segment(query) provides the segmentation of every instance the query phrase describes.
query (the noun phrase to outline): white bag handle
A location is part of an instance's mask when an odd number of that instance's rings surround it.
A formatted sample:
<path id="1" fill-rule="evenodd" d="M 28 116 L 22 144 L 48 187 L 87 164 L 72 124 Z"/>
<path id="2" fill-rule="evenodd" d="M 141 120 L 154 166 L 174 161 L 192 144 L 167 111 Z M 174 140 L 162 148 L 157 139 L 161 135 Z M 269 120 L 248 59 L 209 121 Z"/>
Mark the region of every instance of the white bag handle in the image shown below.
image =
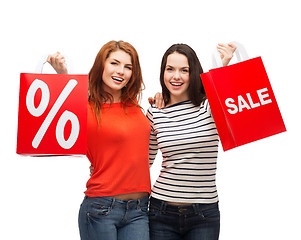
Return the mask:
<path id="1" fill-rule="evenodd" d="M 235 54 L 238 62 L 244 61 L 249 59 L 249 57 L 245 48 L 241 43 L 234 41 L 235 42 L 230 42 L 232 43 L 237 47 L 235 51 Z M 216 48 L 213 52 L 212 57 L 212 64 L 213 68 L 216 68 L 223 67 L 222 61 L 220 55 L 220 54 Z"/>
<path id="2" fill-rule="evenodd" d="M 39 61 L 38 62 L 35 69 L 35 73 L 41 73 L 43 72 L 43 68 L 44 66 L 47 62 L 48 55 L 43 55 Z M 71 71 L 70 66 L 70 62 L 71 62 L 69 58 L 65 57 L 66 61 L 65 60 L 65 65 L 68 70 L 68 74 L 70 74 Z"/>

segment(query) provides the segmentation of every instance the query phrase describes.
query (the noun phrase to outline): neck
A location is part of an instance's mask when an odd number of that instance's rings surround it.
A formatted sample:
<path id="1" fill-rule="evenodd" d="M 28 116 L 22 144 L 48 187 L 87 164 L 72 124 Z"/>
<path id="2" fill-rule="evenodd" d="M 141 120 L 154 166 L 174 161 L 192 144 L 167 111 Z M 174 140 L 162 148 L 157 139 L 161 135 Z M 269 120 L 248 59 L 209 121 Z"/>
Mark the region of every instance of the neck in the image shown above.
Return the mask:
<path id="1" fill-rule="evenodd" d="M 122 93 L 121 89 L 118 89 L 118 90 L 110 88 L 105 85 L 103 86 L 103 90 L 109 94 L 113 98 L 104 99 L 104 103 L 117 103 L 121 101 L 121 97 Z"/>
<path id="2" fill-rule="evenodd" d="M 119 98 L 117 99 L 113 97 L 111 102 L 111 99 L 105 99 L 104 98 L 103 103 L 120 103 L 121 101 L 121 99 Z"/>
<path id="3" fill-rule="evenodd" d="M 107 98 L 108 99 L 103 99 L 103 102 L 106 103 L 117 103 L 121 102 L 121 92 L 109 92 L 109 96 L 112 96 Z"/>
<path id="4" fill-rule="evenodd" d="M 168 104 L 166 105 L 168 106 L 176 104 L 180 102 L 186 101 L 190 99 L 189 98 L 188 96 L 186 97 L 182 97 L 170 96 L 170 100 Z"/>

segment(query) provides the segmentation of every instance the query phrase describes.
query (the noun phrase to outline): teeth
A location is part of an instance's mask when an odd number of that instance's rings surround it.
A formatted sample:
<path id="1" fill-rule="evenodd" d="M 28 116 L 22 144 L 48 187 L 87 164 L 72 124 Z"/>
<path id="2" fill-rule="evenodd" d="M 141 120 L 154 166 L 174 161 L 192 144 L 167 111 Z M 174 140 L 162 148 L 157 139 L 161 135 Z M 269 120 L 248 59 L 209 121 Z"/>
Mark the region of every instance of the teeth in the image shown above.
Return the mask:
<path id="1" fill-rule="evenodd" d="M 171 85 L 176 86 L 180 86 L 184 83 L 175 83 L 171 82 Z"/>
<path id="2" fill-rule="evenodd" d="M 116 77 L 112 77 L 112 79 L 117 81 L 122 82 L 124 80 L 122 78 Z"/>

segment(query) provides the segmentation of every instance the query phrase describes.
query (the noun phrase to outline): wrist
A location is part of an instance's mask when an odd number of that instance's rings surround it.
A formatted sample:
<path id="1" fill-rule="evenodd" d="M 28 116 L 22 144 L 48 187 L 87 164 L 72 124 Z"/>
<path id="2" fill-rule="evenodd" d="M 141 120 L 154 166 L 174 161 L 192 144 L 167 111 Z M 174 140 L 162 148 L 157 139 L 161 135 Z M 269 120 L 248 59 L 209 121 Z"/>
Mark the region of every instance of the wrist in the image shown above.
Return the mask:
<path id="1" fill-rule="evenodd" d="M 68 74 L 68 73 L 67 69 L 66 71 L 57 71 L 58 74 Z"/>
<path id="2" fill-rule="evenodd" d="M 222 60 L 223 66 L 227 66 L 229 63 L 231 59 L 232 58 L 228 59 L 224 59 Z"/>
<path id="3" fill-rule="evenodd" d="M 61 68 L 55 69 L 58 74 L 68 74 L 68 71 L 66 67 Z"/>

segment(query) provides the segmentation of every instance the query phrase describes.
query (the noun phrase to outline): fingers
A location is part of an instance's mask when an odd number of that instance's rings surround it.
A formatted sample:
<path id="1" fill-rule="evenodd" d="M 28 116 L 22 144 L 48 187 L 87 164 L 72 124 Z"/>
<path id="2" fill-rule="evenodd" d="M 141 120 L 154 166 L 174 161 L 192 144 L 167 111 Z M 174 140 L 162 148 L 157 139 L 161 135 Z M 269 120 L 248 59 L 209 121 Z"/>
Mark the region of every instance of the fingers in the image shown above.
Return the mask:
<path id="1" fill-rule="evenodd" d="M 158 92 L 157 92 L 154 97 L 155 98 L 150 97 L 149 96 L 148 101 L 150 105 L 155 104 L 155 107 L 159 109 L 161 109 L 165 107 L 165 103 L 164 102 L 162 93 Z"/>
<path id="2" fill-rule="evenodd" d="M 91 164 L 89 168 L 90 170 L 90 176 L 92 176 L 94 169 L 94 168 Z"/>
<path id="3" fill-rule="evenodd" d="M 154 98 L 150 97 L 148 99 L 149 104 L 152 105 L 154 102 Z"/>
<path id="4" fill-rule="evenodd" d="M 218 44 L 217 49 L 222 55 L 227 55 L 229 52 L 229 46 L 225 44 Z"/>
<path id="5" fill-rule="evenodd" d="M 228 54 L 230 55 L 234 53 L 236 49 L 237 48 L 235 44 L 231 43 L 226 44 L 222 43 L 219 43 L 217 47 L 217 49 L 220 53 L 225 55 L 225 54 L 229 55 Z"/>
<path id="6" fill-rule="evenodd" d="M 218 43 L 217 47 L 220 48 L 227 48 L 228 44 L 222 43 Z"/>
<path id="7" fill-rule="evenodd" d="M 228 46 L 232 49 L 233 53 L 237 48 L 237 46 L 235 44 L 231 43 L 228 44 Z"/>
<path id="8" fill-rule="evenodd" d="M 54 68 L 57 73 L 62 74 L 67 74 L 67 69 L 65 65 L 65 57 L 59 52 L 55 52 L 57 53 L 51 54 L 47 57 L 47 62 Z"/>
<path id="9" fill-rule="evenodd" d="M 158 92 L 157 92 L 154 97 L 155 105 L 156 108 L 161 109 L 165 107 L 165 106 L 162 93 Z"/>
<path id="10" fill-rule="evenodd" d="M 60 52 L 56 52 L 58 53 L 51 54 L 48 56 L 47 61 L 49 63 L 52 65 L 56 64 L 57 65 L 66 63 L 65 62 L 65 57 L 63 55 L 62 56 Z"/>
<path id="11" fill-rule="evenodd" d="M 227 47 L 223 44 L 218 44 L 217 49 L 220 54 L 221 54 L 221 58 L 223 59 L 225 55 L 226 57 L 227 53 Z"/>
<path id="12" fill-rule="evenodd" d="M 163 98 L 162 99 L 158 104 L 158 109 L 161 109 L 165 107 L 165 104 Z"/>
<path id="13" fill-rule="evenodd" d="M 217 47 L 218 52 L 221 54 L 221 58 L 224 66 L 228 65 L 233 56 L 234 51 L 235 53 L 236 47 L 233 43 L 226 44 L 222 43 L 219 43 Z"/>

